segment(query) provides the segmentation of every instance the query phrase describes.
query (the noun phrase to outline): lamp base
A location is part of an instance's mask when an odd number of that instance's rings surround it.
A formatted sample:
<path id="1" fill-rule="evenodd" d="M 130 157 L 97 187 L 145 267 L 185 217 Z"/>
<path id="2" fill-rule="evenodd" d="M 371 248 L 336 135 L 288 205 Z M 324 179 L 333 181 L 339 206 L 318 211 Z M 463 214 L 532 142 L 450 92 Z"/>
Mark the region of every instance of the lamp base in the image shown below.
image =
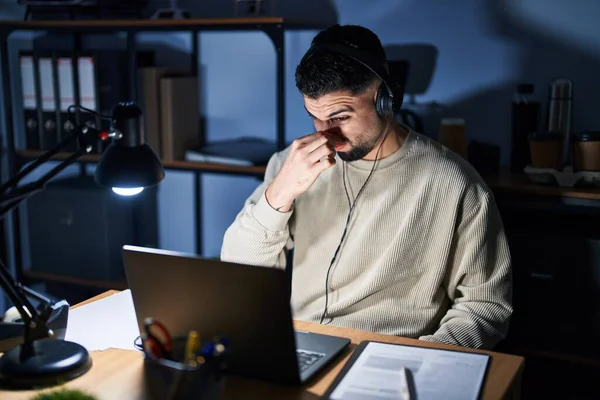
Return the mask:
<path id="1" fill-rule="evenodd" d="M 3 386 L 19 388 L 40 388 L 64 383 L 84 374 L 92 367 L 92 360 L 88 350 L 76 343 L 55 339 L 41 339 L 34 341 L 31 345 L 33 351 L 29 352 L 24 345 L 17 346 L 3 354 L 0 358 L 0 384 Z"/>

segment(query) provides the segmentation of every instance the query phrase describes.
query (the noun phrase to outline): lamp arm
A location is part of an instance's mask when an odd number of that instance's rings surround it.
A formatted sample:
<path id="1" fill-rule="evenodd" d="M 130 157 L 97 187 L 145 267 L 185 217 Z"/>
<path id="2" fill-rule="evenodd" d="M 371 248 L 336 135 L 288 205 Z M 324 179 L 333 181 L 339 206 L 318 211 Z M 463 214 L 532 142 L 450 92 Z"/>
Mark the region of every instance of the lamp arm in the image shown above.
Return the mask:
<path id="1" fill-rule="evenodd" d="M 17 309 L 23 320 L 26 325 L 30 326 L 34 318 L 38 313 L 37 312 L 22 291 L 22 288 L 13 278 L 5 264 L 0 259 L 0 283 L 6 294 Z M 27 313 L 27 309 L 31 314 Z"/>
<path id="2" fill-rule="evenodd" d="M 11 187 L 15 185 L 28 174 L 55 155 L 64 147 L 71 142 L 75 140 L 79 140 L 81 147 L 86 148 L 94 143 L 89 139 L 90 135 L 90 131 L 99 134 L 97 138 L 104 140 L 111 136 L 109 133 L 100 135 L 100 131 L 90 127 L 86 126 L 81 127 L 72 120 L 75 127 L 74 133 L 62 140 L 54 147 L 33 161 L 6 182 L 0 185 L 0 195 Z M 110 116 L 100 114 L 95 111 L 80 105 L 70 105 L 67 110 L 70 116 L 74 116 L 77 109 L 90 113 L 103 120 L 112 120 Z"/>
<path id="3" fill-rule="evenodd" d="M 26 166 L 16 174 L 7 181 L 0 186 L 0 194 L 5 192 L 11 187 L 15 185 L 30 173 L 44 163 L 49 160 L 55 155 L 60 152 L 60 150 L 71 142 L 78 139 L 82 133 L 78 128 L 74 133 L 60 142 L 53 148 L 40 156 Z"/>
<path id="4" fill-rule="evenodd" d="M 0 219 L 17 206 L 25 199 L 38 192 L 44 189 L 45 185 L 53 178 L 83 155 L 89 153 L 92 149 L 91 143 L 95 140 L 100 139 L 105 140 L 109 137 L 101 134 L 98 130 L 88 127 L 83 127 L 81 130 L 60 142 L 57 146 L 40 156 L 17 174 L 0 187 Z M 75 139 L 79 139 L 80 143 L 80 148 L 45 174 L 38 180 L 17 188 L 5 194 L 4 190 L 15 185 L 22 179 L 42 164 L 60 151 L 62 147 Z"/>
<path id="5" fill-rule="evenodd" d="M 35 291 L 23 285 L 20 285 L 21 291 L 22 289 L 25 293 L 25 294 L 30 296 L 41 302 L 48 304 L 52 304 L 54 302 L 50 300 L 50 299 Z"/>
<path id="6" fill-rule="evenodd" d="M 42 190 L 49 181 L 83 155 L 91 151 L 93 141 L 99 139 L 107 139 L 109 135 L 101 135 L 99 130 L 88 127 L 77 128 L 75 133 L 61 141 L 56 146 L 39 157 L 6 182 L 0 186 L 0 218 L 5 215 L 21 203 L 25 199 Z M 18 283 L 13 278 L 8 269 L 0 259 L 0 285 L 19 312 L 26 326 L 26 341 L 30 342 L 38 338 L 47 337 L 49 333 L 46 322 L 50 312 L 50 301 Z M 38 180 L 6 192 L 34 170 L 52 157 L 73 140 L 79 140 L 80 147 L 74 153 L 47 172 Z M 42 305 L 41 310 L 35 309 L 25 294 L 31 295 L 39 300 Z"/>
<path id="7" fill-rule="evenodd" d="M 0 207 L 0 217 L 5 215 L 27 197 L 42 189 L 45 183 L 41 179 L 37 181 L 16 189 L 11 192 L 4 194 L 9 188 L 15 185 L 26 176 L 49 159 L 56 154 L 66 145 L 80 136 L 79 131 L 64 139 L 53 148 L 39 157 L 24 168 L 17 174 L 0 186 L 0 200 L 2 204 Z M 34 318 L 38 315 L 37 311 L 24 293 L 23 287 L 14 280 L 8 269 L 0 259 L 0 281 L 2 288 L 21 316 L 25 324 L 30 326 Z M 56 167 L 62 167 L 58 172 L 66 167 L 61 165 L 67 162 L 72 163 L 69 156 L 69 160 Z"/>

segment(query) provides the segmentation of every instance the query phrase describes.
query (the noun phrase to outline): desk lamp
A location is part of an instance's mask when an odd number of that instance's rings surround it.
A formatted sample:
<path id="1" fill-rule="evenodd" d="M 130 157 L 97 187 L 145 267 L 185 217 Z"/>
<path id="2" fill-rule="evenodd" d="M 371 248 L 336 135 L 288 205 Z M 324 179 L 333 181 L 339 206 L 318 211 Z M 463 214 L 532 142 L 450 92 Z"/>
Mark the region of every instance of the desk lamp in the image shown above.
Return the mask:
<path id="1" fill-rule="evenodd" d="M 158 184 L 164 177 L 163 166 L 152 149 L 144 143 L 143 134 L 142 111 L 136 104 L 131 102 L 121 102 L 114 107 L 111 116 L 104 116 L 80 106 L 69 106 L 69 114 L 73 115 L 73 109 L 78 108 L 112 122 L 109 133 L 91 127 L 74 124 L 76 128 L 73 134 L 36 159 L 0 187 L 0 217 L 4 216 L 26 198 L 44 189 L 45 184 L 80 157 L 92 151 L 92 145 L 99 140 L 113 140 L 100 159 L 95 172 L 95 182 L 101 186 L 110 187 L 117 194 L 132 195 L 140 193 L 144 188 Z M 53 311 L 50 301 L 14 280 L 5 265 L 0 260 L 0 285 L 17 309 L 24 323 L 24 341 L 19 345 L 5 352 L 0 358 L 0 382 L 3 386 L 23 388 L 45 387 L 66 382 L 88 372 L 92 363 L 89 352 L 79 344 L 55 338 L 54 332 L 48 326 L 48 321 Z M 20 180 L 60 151 L 65 145 L 78 140 L 79 149 L 36 181 L 17 188 Z M 33 307 L 28 297 L 32 297 L 39 301 L 38 309 Z"/>

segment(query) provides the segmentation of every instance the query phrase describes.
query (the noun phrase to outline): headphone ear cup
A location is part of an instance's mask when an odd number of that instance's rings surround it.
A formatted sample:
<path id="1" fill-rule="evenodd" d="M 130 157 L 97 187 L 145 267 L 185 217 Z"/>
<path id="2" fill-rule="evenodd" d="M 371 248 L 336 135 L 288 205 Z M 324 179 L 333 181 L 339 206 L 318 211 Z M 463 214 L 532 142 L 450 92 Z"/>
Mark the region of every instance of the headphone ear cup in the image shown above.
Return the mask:
<path id="1" fill-rule="evenodd" d="M 378 89 L 376 100 L 376 109 L 377 113 L 381 116 L 385 116 L 387 114 L 386 105 L 386 97 L 388 97 L 387 88 L 386 90 L 385 85 L 382 81 Z"/>
<path id="2" fill-rule="evenodd" d="M 376 101 L 376 106 L 377 112 L 380 116 L 384 116 L 395 113 L 394 112 L 393 98 L 389 94 L 386 84 L 382 82 L 378 89 Z"/>

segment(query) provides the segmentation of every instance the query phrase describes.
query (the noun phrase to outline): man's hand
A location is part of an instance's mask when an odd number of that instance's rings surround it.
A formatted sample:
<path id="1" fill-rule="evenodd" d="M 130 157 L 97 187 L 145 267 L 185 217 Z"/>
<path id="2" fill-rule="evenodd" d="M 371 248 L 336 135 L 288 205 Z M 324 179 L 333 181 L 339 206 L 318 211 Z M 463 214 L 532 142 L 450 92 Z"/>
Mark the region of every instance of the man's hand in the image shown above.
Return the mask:
<path id="1" fill-rule="evenodd" d="M 268 202 L 273 208 L 281 212 L 286 212 L 290 210 L 295 199 L 310 188 L 322 172 L 335 164 L 335 152 L 333 148 L 336 138 L 331 134 L 324 132 L 318 132 L 296 139 L 292 144 L 289 152 L 281 168 L 267 189 L 265 194 Z"/>

